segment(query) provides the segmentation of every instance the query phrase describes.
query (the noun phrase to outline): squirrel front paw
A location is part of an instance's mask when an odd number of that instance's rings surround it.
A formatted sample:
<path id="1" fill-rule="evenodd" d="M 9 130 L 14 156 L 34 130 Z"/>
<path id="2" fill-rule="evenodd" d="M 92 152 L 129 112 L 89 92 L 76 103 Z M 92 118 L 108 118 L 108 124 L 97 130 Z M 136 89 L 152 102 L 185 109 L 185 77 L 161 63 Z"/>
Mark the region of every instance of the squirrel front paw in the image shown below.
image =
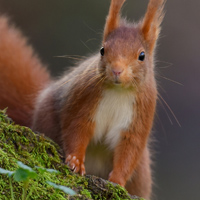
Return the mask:
<path id="1" fill-rule="evenodd" d="M 68 155 L 65 161 L 65 162 L 73 172 L 78 173 L 83 176 L 86 172 L 85 173 L 85 169 L 84 162 L 79 159 L 74 155 Z"/>

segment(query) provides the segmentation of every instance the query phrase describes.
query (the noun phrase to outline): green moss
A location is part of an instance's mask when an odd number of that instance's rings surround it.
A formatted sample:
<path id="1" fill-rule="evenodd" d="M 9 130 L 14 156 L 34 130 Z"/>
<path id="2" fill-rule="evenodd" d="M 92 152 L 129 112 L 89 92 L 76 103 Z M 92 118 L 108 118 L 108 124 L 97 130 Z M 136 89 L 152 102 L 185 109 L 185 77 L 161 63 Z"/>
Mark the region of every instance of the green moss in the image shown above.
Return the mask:
<path id="1" fill-rule="evenodd" d="M 76 174 L 73 174 L 63 163 L 63 159 L 58 145 L 41 134 L 36 134 L 28 128 L 17 125 L 10 119 L 6 116 L 5 111 L 0 111 L 0 167 L 9 170 L 13 171 L 17 169 L 16 161 L 20 161 L 33 168 L 38 174 L 37 180 L 31 180 L 29 184 L 29 191 L 32 190 L 32 194 L 30 195 L 30 199 L 44 199 L 58 200 L 71 199 L 69 200 L 78 199 L 117 199 L 131 199 L 123 187 L 113 185 L 102 179 L 91 176 L 82 177 Z M 10 189 L 8 177 L 0 174 L 0 200 L 10 200 Z M 56 191 L 51 186 L 46 183 L 46 181 L 50 181 L 60 185 L 64 185 L 74 190 L 79 194 L 72 197 L 60 191 Z M 22 183 L 18 183 L 13 180 L 13 183 L 15 199 L 21 199 L 22 189 Z M 46 172 L 43 174 L 34 167 L 36 166 L 55 169 L 61 172 L 60 174 L 50 173 Z M 96 181 L 104 186 L 102 187 L 96 187 Z"/>

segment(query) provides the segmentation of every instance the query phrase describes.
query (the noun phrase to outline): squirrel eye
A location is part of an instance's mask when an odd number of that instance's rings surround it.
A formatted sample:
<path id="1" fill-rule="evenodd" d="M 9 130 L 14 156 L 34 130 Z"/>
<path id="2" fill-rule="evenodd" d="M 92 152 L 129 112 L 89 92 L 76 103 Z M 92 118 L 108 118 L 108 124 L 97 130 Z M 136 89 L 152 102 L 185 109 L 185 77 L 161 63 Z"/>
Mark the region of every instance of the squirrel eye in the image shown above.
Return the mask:
<path id="1" fill-rule="evenodd" d="M 143 61 L 144 61 L 145 57 L 145 53 L 146 52 L 142 51 L 139 56 L 138 59 L 138 60 Z"/>
<path id="2" fill-rule="evenodd" d="M 101 57 L 102 56 L 104 56 L 104 48 L 103 46 L 100 50 Z"/>

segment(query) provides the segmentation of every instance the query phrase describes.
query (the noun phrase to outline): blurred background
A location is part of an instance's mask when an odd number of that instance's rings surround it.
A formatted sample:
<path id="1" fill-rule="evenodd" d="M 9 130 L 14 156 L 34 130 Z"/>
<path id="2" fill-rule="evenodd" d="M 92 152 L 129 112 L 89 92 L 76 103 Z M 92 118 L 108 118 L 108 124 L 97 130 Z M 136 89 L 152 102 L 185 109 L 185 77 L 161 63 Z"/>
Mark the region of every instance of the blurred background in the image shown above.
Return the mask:
<path id="1" fill-rule="evenodd" d="M 157 50 L 157 61 L 156 68 L 159 91 L 166 103 L 162 101 L 158 102 L 157 111 L 154 128 L 152 133 L 156 141 L 154 145 L 155 153 L 154 158 L 155 162 L 154 173 L 156 186 L 155 187 L 156 200 L 177 200 L 200 199 L 200 95 L 199 87 L 200 85 L 200 21 L 200 0 L 188 0 L 168 0 L 166 7 L 166 15 L 163 23 L 161 36 Z M 57 1 L 51 0 L 20 0 L 16 1 L 8 0 L 0 0 L 0 12 L 6 14 L 11 17 L 12 21 L 20 28 L 27 37 L 44 63 L 48 65 L 51 72 L 54 77 L 61 75 L 66 68 L 72 65 L 74 61 L 66 58 L 59 58 L 56 56 L 69 55 L 77 55 L 86 56 L 94 52 L 98 52 L 101 45 L 101 36 L 109 6 L 109 0 L 61 0 Z M 127 16 L 130 21 L 135 20 L 139 20 L 144 14 L 149 0 L 128 0 L 123 8 L 123 16 Z"/>

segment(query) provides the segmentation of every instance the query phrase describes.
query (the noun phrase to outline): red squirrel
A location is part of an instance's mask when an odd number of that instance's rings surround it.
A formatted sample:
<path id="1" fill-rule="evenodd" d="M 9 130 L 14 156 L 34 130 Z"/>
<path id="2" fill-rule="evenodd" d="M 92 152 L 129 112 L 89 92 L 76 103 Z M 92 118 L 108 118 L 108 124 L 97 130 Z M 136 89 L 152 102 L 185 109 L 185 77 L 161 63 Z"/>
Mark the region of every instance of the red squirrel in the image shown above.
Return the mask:
<path id="1" fill-rule="evenodd" d="M 156 44 L 160 31 L 160 25 L 164 15 L 163 8 L 166 0 L 150 0 L 144 18 L 138 23 L 130 23 L 120 17 L 120 12 L 125 0 L 111 0 L 111 3 L 103 34 L 102 47 L 98 53 L 79 63 L 71 72 L 67 72 L 57 81 L 52 80 L 45 66 L 43 66 L 24 36 L 14 26 L 10 25 L 6 17 L 0 17 L 0 109 L 8 107 L 8 115 L 19 124 L 30 127 L 34 130 L 45 134 L 61 145 L 64 151 L 66 164 L 75 172 L 84 175 L 85 173 L 98 175 L 124 187 L 132 194 L 149 199 L 151 195 L 152 185 L 151 171 L 150 166 L 151 162 L 148 143 L 154 117 L 157 95 L 157 88 L 154 73 L 154 55 Z"/>

